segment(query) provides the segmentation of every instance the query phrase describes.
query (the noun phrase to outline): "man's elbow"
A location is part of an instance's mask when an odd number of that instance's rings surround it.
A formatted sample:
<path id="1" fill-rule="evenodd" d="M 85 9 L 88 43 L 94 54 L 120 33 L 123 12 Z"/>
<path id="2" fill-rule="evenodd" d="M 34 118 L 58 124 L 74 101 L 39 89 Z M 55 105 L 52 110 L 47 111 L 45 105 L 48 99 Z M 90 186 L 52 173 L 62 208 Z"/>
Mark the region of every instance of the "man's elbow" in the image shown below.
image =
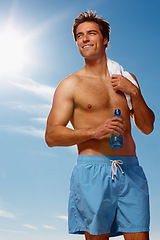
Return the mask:
<path id="1" fill-rule="evenodd" d="M 153 132 L 154 128 L 154 124 L 151 125 L 151 126 L 144 128 L 146 129 L 141 130 L 143 134 L 148 135 Z"/>
<path id="2" fill-rule="evenodd" d="M 45 138 L 45 141 L 48 147 L 50 147 L 50 148 L 54 146 L 49 140 Z"/>
<path id="3" fill-rule="evenodd" d="M 148 135 L 153 132 L 154 128 L 155 116 L 153 112 L 152 113 L 152 118 L 150 119 L 150 123 L 149 121 L 147 126 L 146 124 L 146 130 L 144 134 Z"/>
<path id="4" fill-rule="evenodd" d="M 56 146 L 53 136 L 51 138 L 50 134 L 46 133 L 48 132 L 46 130 L 45 137 L 45 141 L 48 147 L 52 147 Z"/>

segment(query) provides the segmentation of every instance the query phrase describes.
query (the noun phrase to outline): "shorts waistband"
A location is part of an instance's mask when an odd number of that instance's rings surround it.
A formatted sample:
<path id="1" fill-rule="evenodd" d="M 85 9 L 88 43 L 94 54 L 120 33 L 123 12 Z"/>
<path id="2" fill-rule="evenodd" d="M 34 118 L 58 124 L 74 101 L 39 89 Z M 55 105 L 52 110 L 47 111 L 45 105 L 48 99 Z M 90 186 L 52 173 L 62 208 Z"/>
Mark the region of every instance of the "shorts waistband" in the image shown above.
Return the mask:
<path id="1" fill-rule="evenodd" d="M 115 156 L 93 155 L 78 155 L 77 162 L 77 164 L 90 164 L 95 165 L 93 164 L 108 165 L 112 165 L 112 161 L 119 160 L 123 162 L 123 165 L 130 166 L 139 166 L 139 162 L 137 157 L 135 156 Z"/>

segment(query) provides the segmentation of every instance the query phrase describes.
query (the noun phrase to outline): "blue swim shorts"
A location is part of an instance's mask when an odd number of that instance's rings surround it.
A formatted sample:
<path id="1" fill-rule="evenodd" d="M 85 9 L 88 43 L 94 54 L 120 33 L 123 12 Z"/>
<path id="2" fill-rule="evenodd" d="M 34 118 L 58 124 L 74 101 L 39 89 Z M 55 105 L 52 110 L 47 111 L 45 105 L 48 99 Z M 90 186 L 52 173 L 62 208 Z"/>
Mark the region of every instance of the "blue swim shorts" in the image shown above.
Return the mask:
<path id="1" fill-rule="evenodd" d="M 74 234 L 84 234 L 85 231 L 90 233 L 92 235 L 99 235 L 109 233 L 111 237 L 120 235 L 124 232 L 128 233 L 149 231 L 150 214 L 149 213 L 149 197 L 148 186 L 146 178 L 142 168 L 139 164 L 137 157 L 118 156 L 79 155 L 75 166 L 72 173 L 70 184 L 70 193 L 68 211 L 68 215 L 69 233 Z"/>

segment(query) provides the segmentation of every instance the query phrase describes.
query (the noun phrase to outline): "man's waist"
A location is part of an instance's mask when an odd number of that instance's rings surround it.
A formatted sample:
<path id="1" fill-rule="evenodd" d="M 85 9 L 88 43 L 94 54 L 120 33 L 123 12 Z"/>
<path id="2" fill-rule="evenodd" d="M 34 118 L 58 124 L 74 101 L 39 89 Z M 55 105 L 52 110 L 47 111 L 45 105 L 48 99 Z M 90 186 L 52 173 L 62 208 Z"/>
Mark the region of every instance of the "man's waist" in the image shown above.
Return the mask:
<path id="1" fill-rule="evenodd" d="M 99 155 L 78 155 L 77 162 L 77 164 L 92 164 L 92 165 L 96 164 L 111 165 L 112 163 L 112 161 L 122 161 L 123 165 L 130 166 L 139 166 L 139 162 L 137 157 L 135 156 L 115 156 Z"/>

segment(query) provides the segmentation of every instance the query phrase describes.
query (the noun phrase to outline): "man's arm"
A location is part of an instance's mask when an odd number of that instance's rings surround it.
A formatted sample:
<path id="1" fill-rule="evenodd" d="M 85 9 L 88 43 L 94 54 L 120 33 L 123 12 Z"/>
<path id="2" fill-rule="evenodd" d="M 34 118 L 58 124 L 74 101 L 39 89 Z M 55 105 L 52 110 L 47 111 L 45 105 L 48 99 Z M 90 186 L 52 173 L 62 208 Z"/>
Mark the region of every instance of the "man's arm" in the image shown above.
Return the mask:
<path id="1" fill-rule="evenodd" d="M 47 125 L 46 129 L 45 138 L 46 142 L 49 147 L 58 146 L 70 146 L 82 141 L 86 141 L 86 140 L 90 139 L 90 132 L 86 130 L 88 129 L 77 131 L 79 130 L 75 131 L 71 129 L 66 127 L 67 124 L 71 118 L 74 110 L 73 91 L 73 86 L 72 82 L 69 77 L 66 79 L 62 80 L 58 87 L 57 88 L 54 95 L 53 104 L 49 115 L 47 121 Z"/>
<path id="2" fill-rule="evenodd" d="M 136 89 L 131 95 L 132 100 L 132 104 L 133 110 L 132 108 L 131 114 L 132 118 L 133 118 L 136 125 L 142 132 L 143 133 L 148 135 L 149 134 L 153 131 L 154 127 L 155 116 L 153 112 L 147 105 L 141 93 L 140 89 L 136 88 Z M 133 78 L 137 81 L 136 77 L 132 74 L 131 74 Z"/>
<path id="3" fill-rule="evenodd" d="M 74 111 L 74 88 L 73 84 L 72 77 L 62 80 L 55 92 L 54 96 L 53 103 L 50 113 L 48 117 L 47 122 L 45 137 L 46 142 L 49 147 L 58 146 L 69 146 L 77 144 L 92 139 L 98 139 L 106 135 L 111 132 L 117 134 L 116 130 L 123 133 L 123 121 L 116 117 L 114 118 L 108 119 L 100 125 L 93 128 L 75 129 L 75 130 L 65 127 L 71 118 Z"/>
<path id="4" fill-rule="evenodd" d="M 154 127 L 154 123 L 155 117 L 153 112 L 147 105 L 141 93 L 140 88 L 138 88 L 128 80 L 124 77 L 120 75 L 113 75 L 112 84 L 113 87 L 115 91 L 121 91 L 125 93 L 130 95 L 132 100 L 132 106 L 131 115 L 137 127 L 141 132 L 145 134 L 149 134 L 153 131 Z M 136 78 L 133 74 L 131 74 L 132 76 L 136 81 L 138 83 L 137 79 Z"/>

